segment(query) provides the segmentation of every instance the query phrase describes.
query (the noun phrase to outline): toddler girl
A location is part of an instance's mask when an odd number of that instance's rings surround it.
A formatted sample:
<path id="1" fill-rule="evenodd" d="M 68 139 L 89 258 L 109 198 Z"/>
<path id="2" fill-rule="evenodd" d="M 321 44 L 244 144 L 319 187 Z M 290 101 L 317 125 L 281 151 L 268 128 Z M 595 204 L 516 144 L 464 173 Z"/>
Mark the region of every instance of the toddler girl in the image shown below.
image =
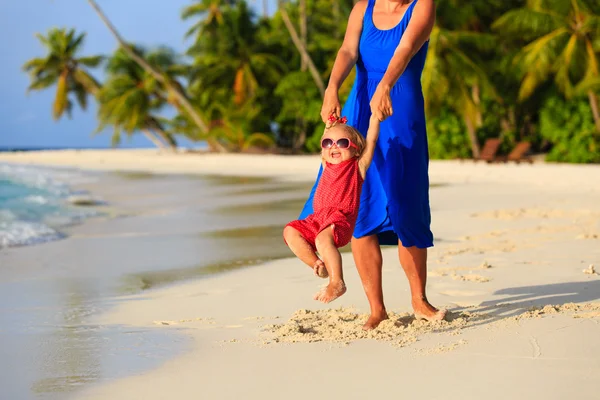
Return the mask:
<path id="1" fill-rule="evenodd" d="M 358 213 L 362 185 L 364 181 L 366 172 L 371 163 L 379 134 L 380 122 L 376 117 L 371 117 L 366 139 L 354 128 L 345 124 L 346 118 L 338 118 L 331 116 L 321 140 L 323 172 L 313 199 L 313 213 L 304 219 L 292 221 L 285 226 L 283 233 L 285 242 L 299 259 L 313 269 L 315 275 L 324 278 L 329 277 L 329 284 L 314 296 L 315 300 L 327 303 L 345 294 L 346 288 L 343 278 L 341 255 L 338 249 L 350 242 Z"/>

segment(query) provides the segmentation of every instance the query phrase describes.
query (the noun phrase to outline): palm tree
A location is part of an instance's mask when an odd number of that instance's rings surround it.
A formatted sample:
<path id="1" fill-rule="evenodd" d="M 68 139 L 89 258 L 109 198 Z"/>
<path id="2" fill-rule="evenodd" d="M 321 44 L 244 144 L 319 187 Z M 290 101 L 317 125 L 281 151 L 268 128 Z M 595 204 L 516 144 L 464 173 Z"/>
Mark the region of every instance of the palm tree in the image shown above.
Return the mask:
<path id="1" fill-rule="evenodd" d="M 172 135 L 166 132 L 157 116 L 152 112 L 157 112 L 168 102 L 172 103 L 177 101 L 163 91 L 161 83 L 157 81 L 153 75 L 148 73 L 130 58 L 123 49 L 119 49 L 109 61 L 107 66 L 108 78 L 105 84 L 98 94 L 99 107 L 98 116 L 100 122 L 97 132 L 103 131 L 108 125 L 114 126 L 113 144 L 119 144 L 122 131 L 129 135 L 137 131 L 141 131 L 154 143 L 159 147 L 169 146 L 173 150 L 176 146 L 176 142 Z M 164 71 L 167 77 L 174 81 L 181 72 L 178 68 L 173 52 L 166 48 L 160 48 L 148 54 L 140 48 L 133 48 L 137 55 L 147 60 L 149 64 Z"/>
<path id="2" fill-rule="evenodd" d="M 73 100 L 69 97 L 69 93 L 73 93 L 76 100 L 82 109 L 87 109 L 87 94 L 95 94 L 100 86 L 87 70 L 98 66 L 102 62 L 103 56 L 77 57 L 82 50 L 85 34 L 76 35 L 75 30 L 58 29 L 54 28 L 49 30 L 46 36 L 37 33 L 37 37 L 49 53 L 43 58 L 35 58 L 24 64 L 23 70 L 30 74 L 31 82 L 28 91 L 45 89 L 56 84 L 56 93 L 52 113 L 55 120 L 60 119 L 65 112 L 70 116 L 73 104 Z"/>
<path id="3" fill-rule="evenodd" d="M 208 132 L 208 127 L 199 112 L 194 107 L 189 100 L 181 85 L 165 77 L 164 72 L 151 66 L 147 61 L 135 53 L 131 46 L 124 40 L 97 4 L 95 0 L 88 0 L 88 2 L 96 12 L 123 49 L 130 57 L 148 73 L 152 75 L 157 81 L 164 85 L 166 90 L 176 101 L 178 106 L 178 110 L 184 111 L 202 133 Z M 208 143 L 212 150 L 223 151 L 225 150 L 219 143 L 212 141 L 209 137 Z"/>
<path id="4" fill-rule="evenodd" d="M 236 8 L 226 10 L 223 14 L 223 24 L 218 28 L 219 39 L 217 43 L 207 38 L 203 38 L 189 53 L 195 57 L 191 80 L 194 91 L 200 92 L 211 102 L 219 99 L 227 104 L 229 93 L 233 93 L 233 103 L 237 106 L 242 105 L 256 97 L 261 86 L 274 86 L 280 77 L 286 65 L 275 55 L 261 51 L 261 44 L 257 35 L 257 27 L 253 21 L 253 15 L 245 2 L 241 1 Z"/>
<path id="5" fill-rule="evenodd" d="M 446 101 L 462 117 L 466 125 L 473 157 L 479 157 L 480 149 L 476 133 L 477 126 L 481 124 L 481 111 L 480 92 L 484 91 L 493 95 L 494 90 L 487 74 L 482 65 L 483 63 L 474 56 L 469 54 L 465 48 L 475 48 L 483 51 L 493 49 L 494 37 L 488 34 L 465 31 L 452 31 L 445 29 L 438 23 L 433 29 L 430 37 L 428 54 L 423 73 L 422 80 L 426 111 L 431 114 L 435 114 Z"/>
<path id="6" fill-rule="evenodd" d="M 196 42 L 198 42 L 207 31 L 215 35 L 217 26 L 223 23 L 223 11 L 235 4 L 235 0 L 197 0 L 195 3 L 184 8 L 181 14 L 181 19 L 186 20 L 192 18 L 199 18 L 199 21 L 194 24 L 186 33 L 186 37 L 192 36 L 196 36 Z"/>
<path id="7" fill-rule="evenodd" d="M 600 77 L 598 56 L 600 36 L 600 6 L 595 0 L 529 0 L 525 7 L 509 11 L 503 15 L 494 23 L 493 28 L 508 35 L 525 39 L 528 43 L 517 56 L 516 61 L 520 68 L 522 79 L 519 94 L 520 101 L 530 98 L 537 88 L 552 78 L 563 94 L 568 98 L 584 91 L 587 95 L 592 111 L 597 131 L 600 132 L 600 116 L 597 97 L 590 83 Z"/>

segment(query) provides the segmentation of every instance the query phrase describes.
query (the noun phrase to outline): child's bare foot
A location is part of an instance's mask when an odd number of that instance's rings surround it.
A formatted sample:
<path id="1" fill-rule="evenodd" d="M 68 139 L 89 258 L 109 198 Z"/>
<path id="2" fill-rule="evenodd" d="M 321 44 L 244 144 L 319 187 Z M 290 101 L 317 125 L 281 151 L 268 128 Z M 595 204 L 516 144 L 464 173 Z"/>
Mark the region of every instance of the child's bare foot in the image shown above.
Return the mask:
<path id="1" fill-rule="evenodd" d="M 326 278 L 329 276 L 327 270 L 323 261 L 319 259 L 319 260 L 314 263 L 313 269 L 315 276 L 317 276 L 321 278 Z"/>
<path id="2" fill-rule="evenodd" d="M 383 321 L 388 319 L 389 318 L 386 311 L 385 310 L 381 313 L 374 314 L 376 313 L 374 313 L 370 315 L 367 321 L 363 326 L 362 329 L 365 330 L 371 330 L 377 328 L 378 325 Z"/>
<path id="3" fill-rule="evenodd" d="M 337 282 L 331 282 L 325 287 L 315 294 L 314 299 L 320 301 L 324 303 L 328 303 L 334 300 L 343 295 L 346 291 L 346 287 L 344 281 L 339 281 Z"/>

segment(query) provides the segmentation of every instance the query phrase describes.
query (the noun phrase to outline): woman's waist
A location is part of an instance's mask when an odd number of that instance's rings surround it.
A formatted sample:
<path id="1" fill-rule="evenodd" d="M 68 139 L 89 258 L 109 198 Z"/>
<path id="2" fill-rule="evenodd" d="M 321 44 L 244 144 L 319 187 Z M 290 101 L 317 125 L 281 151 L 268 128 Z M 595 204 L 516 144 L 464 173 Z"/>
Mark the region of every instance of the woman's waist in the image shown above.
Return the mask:
<path id="1" fill-rule="evenodd" d="M 397 79 L 396 85 L 400 84 L 403 87 L 411 87 L 421 89 L 421 73 L 412 72 L 407 70 Z M 386 72 L 387 71 L 381 71 L 369 70 L 358 68 L 357 71 L 357 80 L 365 82 L 370 81 L 374 81 L 378 83 L 382 80 Z"/>

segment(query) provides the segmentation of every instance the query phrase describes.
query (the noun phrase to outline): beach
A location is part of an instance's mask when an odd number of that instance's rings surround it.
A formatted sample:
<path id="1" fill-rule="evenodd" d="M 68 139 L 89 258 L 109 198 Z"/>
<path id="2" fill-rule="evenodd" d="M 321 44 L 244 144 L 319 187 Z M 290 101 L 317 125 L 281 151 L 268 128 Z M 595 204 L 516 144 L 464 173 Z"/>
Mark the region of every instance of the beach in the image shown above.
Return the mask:
<path id="1" fill-rule="evenodd" d="M 347 294 L 327 306 L 311 299 L 324 282 L 288 253 L 278 232 L 286 218 L 295 218 L 318 170 L 319 156 L 208 154 L 175 154 L 150 150 L 68 150 L 0 154 L 0 163 L 82 169 L 97 174 L 116 171 L 123 176 L 83 186 L 109 202 L 108 217 L 93 219 L 69 230 L 67 238 L 52 243 L 0 250 L 0 263 L 12 274 L 4 282 L 20 283 L 23 290 L 41 287 L 57 263 L 61 274 L 76 276 L 83 263 L 88 277 L 119 276 L 127 269 L 127 289 L 64 324 L 78 332 L 111 327 L 111 335 L 92 343 L 97 353 L 111 353 L 93 362 L 98 377 L 82 383 L 73 396 L 80 399 L 249 398 L 354 398 L 421 397 L 429 399 L 565 399 L 598 399 L 597 378 L 600 374 L 600 204 L 600 167 L 587 165 L 475 163 L 471 161 L 432 161 L 430 165 L 432 229 L 437 240 L 429 253 L 428 298 L 434 305 L 449 309 L 448 322 L 428 323 L 412 318 L 408 286 L 393 246 L 384 248 L 384 295 L 391 319 L 370 333 L 360 329 L 369 309 L 350 253 L 343 252 Z M 227 243 L 216 239 L 205 249 L 198 249 L 192 238 L 213 225 L 229 234 Z M 189 274 L 190 266 L 201 260 L 211 253 L 220 267 Z M 204 187 L 191 185 L 200 176 Z M 217 205 L 222 212 L 220 219 L 213 211 Z M 235 253 L 225 267 L 222 260 Z M 2 386 L 11 387 L 7 375 Z"/>

